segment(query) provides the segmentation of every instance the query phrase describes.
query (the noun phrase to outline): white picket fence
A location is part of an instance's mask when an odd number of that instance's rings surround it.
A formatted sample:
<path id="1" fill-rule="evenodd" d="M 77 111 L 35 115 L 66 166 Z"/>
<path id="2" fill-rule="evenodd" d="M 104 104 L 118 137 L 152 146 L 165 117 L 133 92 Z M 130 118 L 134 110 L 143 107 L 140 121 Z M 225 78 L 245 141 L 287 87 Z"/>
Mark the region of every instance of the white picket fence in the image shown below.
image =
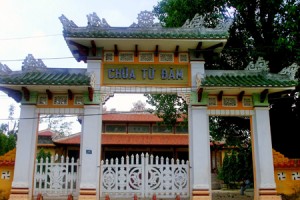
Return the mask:
<path id="1" fill-rule="evenodd" d="M 186 162 L 172 159 L 162 158 L 141 154 L 141 156 L 138 155 L 124 158 L 123 156 L 119 162 L 119 158 L 104 161 L 101 161 L 101 181 L 100 196 L 104 198 L 107 194 L 112 198 L 132 198 L 135 194 L 139 198 L 152 198 L 155 193 L 157 198 L 174 198 L 179 194 L 181 198 L 185 198 L 189 197 L 189 163 L 187 160 Z"/>
<path id="2" fill-rule="evenodd" d="M 74 158 L 69 159 L 67 156 L 66 159 L 62 155 L 59 160 L 57 153 L 54 158 L 53 155 L 50 160 L 47 157 L 45 160 L 41 159 L 40 161 L 36 160 L 35 168 L 34 185 L 34 195 L 42 194 L 44 196 L 66 196 L 70 194 L 77 197 L 79 188 L 78 186 L 79 180 L 78 182 L 79 176 L 79 165 L 77 160 L 75 163 Z"/>

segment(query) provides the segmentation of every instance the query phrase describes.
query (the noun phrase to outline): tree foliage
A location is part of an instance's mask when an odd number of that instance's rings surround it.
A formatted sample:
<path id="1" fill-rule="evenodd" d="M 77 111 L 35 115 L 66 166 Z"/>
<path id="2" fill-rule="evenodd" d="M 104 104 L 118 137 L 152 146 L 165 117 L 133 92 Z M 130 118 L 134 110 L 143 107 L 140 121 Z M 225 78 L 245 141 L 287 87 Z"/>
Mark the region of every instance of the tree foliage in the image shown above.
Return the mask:
<path id="1" fill-rule="evenodd" d="M 9 135 L 7 135 L 1 132 L 1 129 L 0 132 L 0 156 L 3 155 L 9 151 L 15 148 L 16 146 L 16 140 L 15 136 L 11 134 Z"/>
<path id="2" fill-rule="evenodd" d="M 299 62 L 300 48 L 299 40 L 300 38 L 299 26 L 300 20 L 299 14 L 300 8 L 300 0 L 294 0 L 235 0 L 231 1 L 219 0 L 210 1 L 200 0 L 162 0 L 154 7 L 153 11 L 164 26 L 169 27 L 181 27 L 187 19 L 192 19 L 197 12 L 204 17 L 207 26 L 210 27 L 228 18 L 233 18 L 234 21 L 229 31 L 230 35 L 227 43 L 222 53 L 221 60 L 218 60 L 219 67 L 224 67 L 236 69 L 242 67 L 244 68 L 249 62 L 249 59 L 255 59 L 259 56 L 262 56 L 269 61 L 270 72 L 278 72 L 283 68 L 294 62 Z"/>
<path id="3" fill-rule="evenodd" d="M 46 159 L 47 157 L 49 162 L 50 162 L 51 154 L 50 152 L 46 152 L 42 147 L 37 154 L 36 159 L 39 161 L 37 162 L 41 162 L 42 159 L 44 163 L 45 161 L 46 163 Z"/>
<path id="4" fill-rule="evenodd" d="M 10 120 L 6 123 L 1 123 L 0 126 L 0 155 L 3 155 L 16 147 L 17 134 L 18 130 L 18 121 L 15 121 L 13 118 L 15 107 L 12 105 L 10 105 L 9 110 L 9 114 L 8 119 Z M 13 125 L 11 129 L 11 124 Z"/>
<path id="5" fill-rule="evenodd" d="M 174 94 L 144 94 L 147 98 L 146 102 L 153 106 L 154 106 L 155 110 L 154 109 L 154 114 L 163 119 L 163 123 L 167 126 L 171 126 L 171 127 L 175 125 L 178 118 L 183 117 L 186 119 L 188 108 L 186 102 L 181 98 Z M 187 125 L 187 123 L 184 124 Z"/>
<path id="6" fill-rule="evenodd" d="M 269 62 L 270 72 L 276 73 L 295 62 L 300 65 L 300 33 L 299 29 L 300 19 L 300 0 L 235 0 L 231 1 L 217 0 L 212 1 L 198 0 L 160 0 L 154 8 L 153 12 L 165 27 L 181 27 L 187 19 L 192 19 L 197 13 L 203 16 L 207 27 L 212 27 L 219 22 L 232 18 L 233 22 L 229 30 L 229 37 L 226 44 L 221 52 L 220 56 L 208 55 L 204 55 L 206 69 L 244 69 L 250 61 L 255 61 L 260 56 Z M 272 137 L 273 143 L 276 149 L 288 156 L 295 157 L 300 156 L 297 150 L 298 146 L 296 143 L 300 138 L 300 134 L 295 134 L 295 130 L 299 130 L 298 125 L 300 121 L 300 99 L 298 94 L 293 92 L 288 94 L 273 94 L 269 95 L 269 100 L 271 107 L 270 113 Z M 284 137 L 286 142 L 283 142 L 282 132 L 290 136 Z M 287 142 L 292 145 L 287 148 L 285 144 Z M 300 79 L 300 73 L 298 69 L 298 79 Z M 298 93 L 300 87 L 297 87 Z M 290 138 L 296 138 L 291 141 Z"/>
<path id="7" fill-rule="evenodd" d="M 230 185 L 228 186 L 234 188 L 238 185 L 236 184 L 247 180 L 253 182 L 252 162 L 252 158 L 251 150 L 249 150 L 244 148 L 242 149 L 232 149 L 228 152 L 226 152 L 224 158 L 222 167 L 219 169 L 218 174 L 218 178 L 224 181 L 224 183 Z"/>

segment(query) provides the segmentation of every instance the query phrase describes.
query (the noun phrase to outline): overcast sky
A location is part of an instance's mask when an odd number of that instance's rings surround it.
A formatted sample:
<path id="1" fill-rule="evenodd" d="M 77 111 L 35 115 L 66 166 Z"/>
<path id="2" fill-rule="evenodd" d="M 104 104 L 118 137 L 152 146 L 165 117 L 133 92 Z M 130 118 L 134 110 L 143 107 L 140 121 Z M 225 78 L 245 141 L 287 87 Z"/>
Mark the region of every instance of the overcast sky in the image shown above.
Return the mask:
<path id="1" fill-rule="evenodd" d="M 21 70 L 22 62 L 28 54 L 32 54 L 36 59 L 41 58 L 47 67 L 52 67 L 85 68 L 86 64 L 77 62 L 74 58 L 64 59 L 59 58 L 72 57 L 62 35 L 62 24 L 58 18 L 63 14 L 69 19 L 74 21 L 79 26 L 87 26 L 87 19 L 86 15 L 96 12 L 99 18 L 105 18 L 110 26 L 117 26 L 126 27 L 130 26 L 133 22 L 137 23 L 137 17 L 140 12 L 146 10 L 151 11 L 153 6 L 157 4 L 158 0 L 92 0 L 85 1 L 79 0 L 52 0 L 48 1 L 44 0 L 0 0 L 0 11 L 1 15 L 0 20 L 0 63 L 5 64 L 13 70 Z M 7 113 L 8 105 L 14 102 L 3 93 L 0 93 L 1 110 L 0 111 L 0 119 L 7 119 Z M 139 97 L 135 98 L 126 98 L 127 103 L 122 105 L 118 104 L 117 110 L 129 110 L 128 105 L 132 108 L 132 103 L 137 101 Z M 116 107 L 114 101 L 115 98 L 108 101 L 106 105 L 108 109 Z M 44 59 L 42 58 L 57 58 L 59 59 Z M 125 102 L 123 99 L 121 102 Z"/>

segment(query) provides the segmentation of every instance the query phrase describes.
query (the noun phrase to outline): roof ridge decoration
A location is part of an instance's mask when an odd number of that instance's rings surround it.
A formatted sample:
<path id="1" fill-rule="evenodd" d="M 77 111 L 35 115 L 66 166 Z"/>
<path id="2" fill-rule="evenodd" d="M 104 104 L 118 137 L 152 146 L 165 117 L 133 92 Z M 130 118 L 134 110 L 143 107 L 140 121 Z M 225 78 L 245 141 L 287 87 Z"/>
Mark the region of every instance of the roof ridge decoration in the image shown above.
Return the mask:
<path id="1" fill-rule="evenodd" d="M 244 70 L 255 71 L 265 72 L 269 72 L 269 68 L 268 65 L 269 61 L 264 60 L 263 57 L 259 57 L 254 65 L 253 61 L 250 62 Z"/>
<path id="2" fill-rule="evenodd" d="M 192 20 L 187 19 L 183 25 L 182 28 L 197 28 L 204 29 L 208 29 L 210 28 L 206 28 L 205 25 L 204 17 L 201 14 L 200 16 L 197 12 Z M 231 25 L 233 21 L 232 19 L 228 19 L 223 22 L 221 22 L 214 28 L 217 29 L 224 30 L 228 30 Z"/>
<path id="3" fill-rule="evenodd" d="M 91 14 L 87 15 L 88 25 L 88 27 L 96 27 L 109 28 L 110 26 L 104 18 L 102 18 L 102 20 L 99 18 L 95 12 L 94 12 Z"/>
<path id="4" fill-rule="evenodd" d="M 12 71 L 7 65 L 0 63 L 0 74 L 2 75 L 6 75 L 11 73 Z"/>
<path id="5" fill-rule="evenodd" d="M 71 20 L 70 20 L 62 14 L 61 18 L 60 16 L 59 18 L 64 28 L 64 29 L 77 28 L 79 27 Z"/>
<path id="6" fill-rule="evenodd" d="M 154 19 L 155 19 L 153 12 L 149 11 L 148 11 L 144 10 L 146 11 L 141 11 L 138 15 L 137 20 L 138 18 L 138 24 L 134 23 L 128 27 L 135 28 L 142 28 L 157 27 L 161 27 L 160 23 L 154 23 Z"/>
<path id="7" fill-rule="evenodd" d="M 46 66 L 41 59 L 35 59 L 32 54 L 28 54 L 27 56 L 22 63 L 22 71 L 38 71 L 43 70 L 47 68 Z"/>
<path id="8" fill-rule="evenodd" d="M 294 63 L 288 67 L 283 68 L 278 74 L 283 74 L 288 75 L 288 77 L 292 80 L 296 80 L 296 76 L 295 78 L 297 72 L 300 67 L 295 63 Z"/>

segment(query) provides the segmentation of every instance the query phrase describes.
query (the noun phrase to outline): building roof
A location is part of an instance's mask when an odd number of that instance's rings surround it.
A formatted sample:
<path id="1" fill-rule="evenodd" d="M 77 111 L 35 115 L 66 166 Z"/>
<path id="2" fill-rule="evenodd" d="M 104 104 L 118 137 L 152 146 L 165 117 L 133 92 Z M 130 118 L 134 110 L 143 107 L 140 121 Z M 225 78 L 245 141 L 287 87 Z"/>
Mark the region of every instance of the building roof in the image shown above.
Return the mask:
<path id="1" fill-rule="evenodd" d="M 220 52 L 228 38 L 228 29 L 231 24 L 231 21 L 221 23 L 214 28 L 206 28 L 204 25 L 204 20 L 201 16 L 197 15 L 190 21 L 188 19 L 183 26 L 178 28 L 169 28 L 163 27 L 158 23 L 154 23 L 154 17 L 153 13 L 146 11 L 142 11 L 138 17 L 138 23 L 134 23 L 128 27 L 112 27 L 107 23 L 105 19 L 100 19 L 96 13 L 87 15 L 87 26 L 78 27 L 74 22 L 63 15 L 59 18 L 63 26 L 63 35 L 70 50 L 74 57 L 78 61 L 86 61 L 88 56 L 100 57 L 103 55 L 97 54 L 99 48 L 105 51 L 113 51 L 117 49 L 119 51 L 134 51 L 138 49 L 138 51 L 153 51 L 156 49 L 167 51 L 173 51 L 180 48 L 180 52 L 187 52 L 191 49 L 195 49 L 198 47 L 204 49 L 209 49 L 218 52 Z"/>
<path id="2" fill-rule="evenodd" d="M 54 134 L 55 134 L 52 130 L 48 129 L 44 129 L 46 130 L 42 130 L 38 132 L 38 136 L 45 136 L 52 137 L 53 135 Z"/>
<path id="3" fill-rule="evenodd" d="M 71 85 L 90 86 L 91 79 L 89 75 L 87 75 L 86 69 L 82 69 L 60 68 L 46 68 L 46 69 L 31 71 L 17 71 L 6 74 L 0 76 L 0 84 L 11 85 L 48 85 L 55 86 L 53 85 L 61 86 L 65 85 L 67 86 Z"/>
<path id="4" fill-rule="evenodd" d="M 68 19 L 63 15 L 60 18 L 60 20 L 63 25 L 64 31 L 64 37 L 81 38 L 114 38 L 147 39 L 203 39 L 224 38 L 228 38 L 228 29 L 232 22 L 227 22 L 220 24 L 215 28 L 204 28 L 204 20 L 201 16 L 197 15 L 190 21 L 188 19 L 182 27 L 178 28 L 169 28 L 163 27 L 158 23 L 154 23 L 154 17 L 152 13 L 147 11 L 142 11 L 138 17 L 138 24 L 134 23 L 128 27 L 112 27 L 107 23 L 105 19 L 101 19 L 94 13 L 87 15 L 88 21 L 87 26 L 83 27 L 78 27 L 73 21 Z M 144 15 L 143 19 L 139 19 L 140 15 Z"/>
<path id="5" fill-rule="evenodd" d="M 224 71 L 224 74 L 220 75 L 209 75 L 205 77 L 201 83 L 201 86 L 206 87 L 261 87 L 265 88 L 270 87 L 293 87 L 297 85 L 297 81 L 293 80 L 291 80 L 286 76 L 282 75 L 274 76 L 275 75 L 271 76 L 269 74 L 265 74 L 265 75 L 260 72 L 254 73 L 247 73 L 241 74 L 237 72 L 237 73 L 233 74 L 229 74 L 229 71 Z"/>
<path id="6" fill-rule="evenodd" d="M 38 145 L 41 146 L 53 146 L 53 143 L 52 136 L 56 134 L 55 133 L 49 129 L 44 129 L 46 130 L 39 131 L 38 134 Z"/>
<path id="7" fill-rule="evenodd" d="M 102 116 L 102 121 L 105 122 L 121 122 L 119 121 L 128 122 L 162 122 L 162 119 L 157 117 L 156 115 L 148 113 L 134 113 L 128 114 L 112 113 L 108 113 L 103 115 Z M 180 118 L 179 117 L 178 122 L 182 122 L 184 118 Z"/>
<path id="8" fill-rule="evenodd" d="M 75 133 L 77 134 L 73 134 L 67 137 L 65 137 L 53 140 L 53 143 L 58 144 L 65 144 L 69 145 L 76 144 L 80 144 L 80 141 L 81 133 Z"/>

